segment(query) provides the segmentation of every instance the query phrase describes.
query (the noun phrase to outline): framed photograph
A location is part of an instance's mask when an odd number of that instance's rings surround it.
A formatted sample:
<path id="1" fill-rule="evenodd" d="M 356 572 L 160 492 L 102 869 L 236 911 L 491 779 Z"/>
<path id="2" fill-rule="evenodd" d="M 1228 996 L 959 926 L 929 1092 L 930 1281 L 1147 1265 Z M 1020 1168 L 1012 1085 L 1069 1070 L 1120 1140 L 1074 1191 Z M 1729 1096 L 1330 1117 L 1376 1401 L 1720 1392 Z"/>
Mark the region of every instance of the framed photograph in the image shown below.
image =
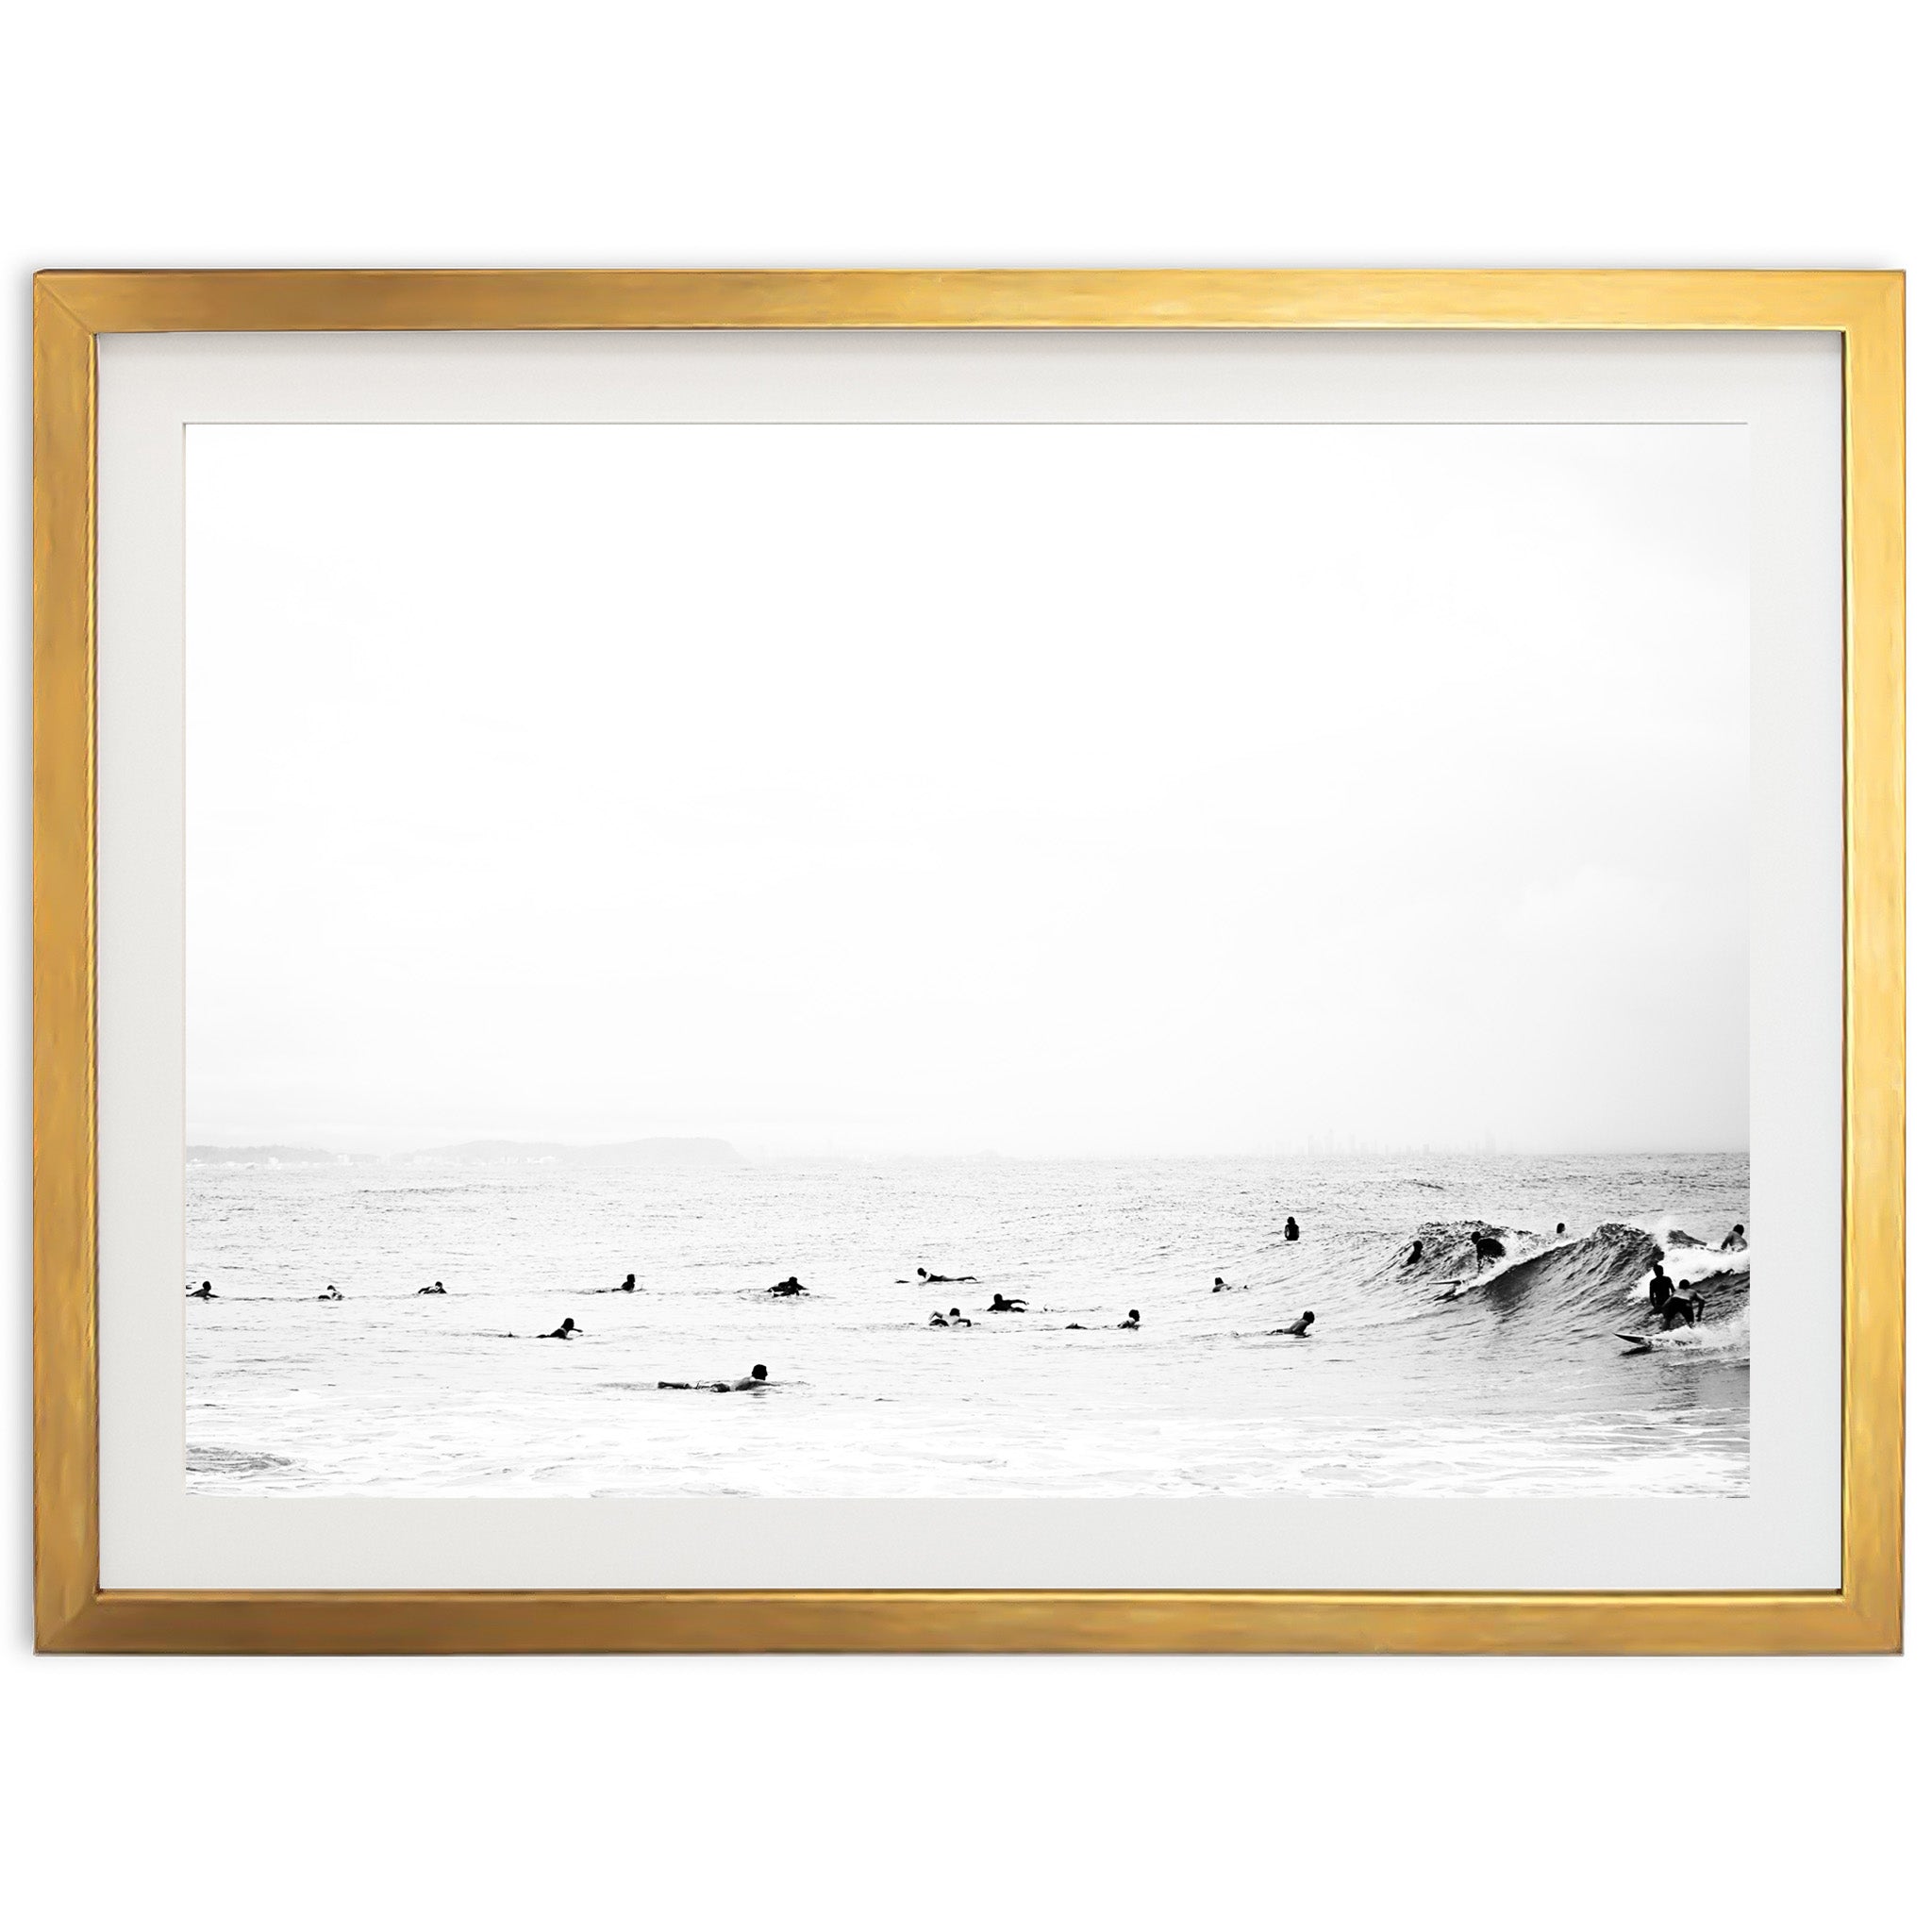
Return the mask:
<path id="1" fill-rule="evenodd" d="M 1889 273 L 51 273 L 35 282 L 35 1314 L 37 1639 L 45 1650 L 945 1650 L 1888 1651 L 1900 1641 L 1903 1411 L 1903 279 Z"/>

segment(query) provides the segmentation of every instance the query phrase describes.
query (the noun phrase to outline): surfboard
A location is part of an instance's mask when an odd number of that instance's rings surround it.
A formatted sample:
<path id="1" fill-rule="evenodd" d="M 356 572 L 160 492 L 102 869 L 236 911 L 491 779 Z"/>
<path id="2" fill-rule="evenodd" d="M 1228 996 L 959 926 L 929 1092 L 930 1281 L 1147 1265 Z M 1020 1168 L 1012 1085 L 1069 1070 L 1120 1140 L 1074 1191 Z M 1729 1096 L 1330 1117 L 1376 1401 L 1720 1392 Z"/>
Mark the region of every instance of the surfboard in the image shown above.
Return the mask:
<path id="1" fill-rule="evenodd" d="M 1617 1332 L 1615 1339 L 1632 1345 L 1630 1352 L 1652 1352 L 1655 1343 L 1651 1338 L 1640 1335 Z"/>

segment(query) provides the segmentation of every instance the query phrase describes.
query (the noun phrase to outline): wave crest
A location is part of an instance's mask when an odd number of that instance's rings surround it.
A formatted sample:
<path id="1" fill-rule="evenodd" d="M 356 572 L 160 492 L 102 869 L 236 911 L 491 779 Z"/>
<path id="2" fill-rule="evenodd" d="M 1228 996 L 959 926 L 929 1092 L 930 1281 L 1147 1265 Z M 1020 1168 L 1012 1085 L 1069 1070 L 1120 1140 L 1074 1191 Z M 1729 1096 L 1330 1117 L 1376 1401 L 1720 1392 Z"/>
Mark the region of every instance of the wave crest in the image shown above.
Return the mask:
<path id="1" fill-rule="evenodd" d="M 1541 1238 L 1526 1230 L 1507 1227 L 1477 1220 L 1424 1224 L 1383 1271 L 1403 1281 L 1419 1281 L 1440 1286 L 1474 1275 L 1478 1258 L 1475 1243 L 1479 1239 L 1502 1242 L 1505 1263 L 1533 1249 Z"/>
<path id="2" fill-rule="evenodd" d="M 1678 1229 L 1669 1230 L 1662 1240 L 1642 1226 L 1608 1222 L 1575 1239 L 1555 1240 L 1478 1221 L 1424 1224 L 1383 1266 L 1382 1277 L 1441 1289 L 1495 1313 L 1580 1336 L 1599 1336 L 1622 1327 L 1663 1334 L 1648 1303 L 1652 1266 L 1662 1259 L 1666 1275 L 1676 1286 L 1693 1286 L 1706 1302 L 1704 1321 L 1697 1328 L 1670 1330 L 1673 1345 L 1748 1349 L 1749 1251 L 1721 1251 Z M 1482 1235 L 1503 1242 L 1505 1255 L 1477 1274 L 1475 1240 Z M 1696 1338 L 1680 1345 L 1678 1336 Z"/>

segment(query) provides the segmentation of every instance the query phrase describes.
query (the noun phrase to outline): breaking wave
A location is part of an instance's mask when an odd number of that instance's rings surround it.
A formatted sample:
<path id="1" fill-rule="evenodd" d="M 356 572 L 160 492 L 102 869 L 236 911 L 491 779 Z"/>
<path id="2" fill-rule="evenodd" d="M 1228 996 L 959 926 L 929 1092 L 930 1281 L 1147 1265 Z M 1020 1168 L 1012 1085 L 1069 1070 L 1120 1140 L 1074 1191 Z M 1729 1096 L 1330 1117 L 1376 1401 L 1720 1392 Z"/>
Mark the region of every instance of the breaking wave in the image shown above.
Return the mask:
<path id="1" fill-rule="evenodd" d="M 1749 1249 L 1722 1251 L 1677 1228 L 1660 1237 L 1630 1224 L 1607 1223 L 1576 1239 L 1552 1238 L 1476 1221 L 1425 1224 L 1380 1269 L 1380 1278 L 1416 1291 L 1422 1308 L 1446 1300 L 1578 1337 L 1628 1331 L 1655 1338 L 1659 1346 L 1748 1352 L 1750 1269 Z M 1673 1284 L 1693 1288 L 1705 1304 L 1701 1324 L 1664 1331 L 1650 1303 L 1649 1285 L 1654 1264 L 1660 1260 Z"/>

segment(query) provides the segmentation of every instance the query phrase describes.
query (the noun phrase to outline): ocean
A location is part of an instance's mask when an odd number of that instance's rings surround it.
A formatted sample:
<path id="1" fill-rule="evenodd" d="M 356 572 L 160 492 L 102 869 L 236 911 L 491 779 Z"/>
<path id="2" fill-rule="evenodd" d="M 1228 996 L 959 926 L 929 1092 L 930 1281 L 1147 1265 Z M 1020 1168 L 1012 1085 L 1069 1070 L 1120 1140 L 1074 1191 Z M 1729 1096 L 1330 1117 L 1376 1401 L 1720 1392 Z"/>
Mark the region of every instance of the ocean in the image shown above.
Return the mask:
<path id="1" fill-rule="evenodd" d="M 185 1303 L 188 1488 L 206 1494 L 879 1497 L 1247 1495 L 1746 1496 L 1749 1487 L 1749 1256 L 1715 1251 L 1725 1230 L 1750 1217 L 1748 1155 L 1538 1158 L 1441 1156 L 1295 1161 L 752 1160 L 619 1170 L 532 1161 L 483 1166 L 421 1160 L 287 1165 L 198 1161 L 187 1169 L 187 1282 L 213 1281 L 215 1299 Z M 1656 1328 L 1642 1284 L 1655 1256 L 1708 1298 L 1703 1323 L 1632 1352 L 1614 1336 Z M 755 1362 L 770 1373 L 757 1392 L 659 1390 L 658 1382 L 744 1378 Z M 1473 1284 L 1478 1231 L 1505 1251 Z M 928 1327 L 929 1314 L 958 1307 L 972 1326 Z M 776 1300 L 769 1285 L 795 1274 L 808 1293 Z M 569 1317 L 582 1332 L 571 1341 L 536 1339 Z M 1027 1302 L 1024 1313 L 988 1312 L 994 1292 Z M 1316 1318 L 1306 1338 L 1276 1333 L 1307 1309 Z M 928 1287 L 916 1269 L 977 1280 Z"/>

